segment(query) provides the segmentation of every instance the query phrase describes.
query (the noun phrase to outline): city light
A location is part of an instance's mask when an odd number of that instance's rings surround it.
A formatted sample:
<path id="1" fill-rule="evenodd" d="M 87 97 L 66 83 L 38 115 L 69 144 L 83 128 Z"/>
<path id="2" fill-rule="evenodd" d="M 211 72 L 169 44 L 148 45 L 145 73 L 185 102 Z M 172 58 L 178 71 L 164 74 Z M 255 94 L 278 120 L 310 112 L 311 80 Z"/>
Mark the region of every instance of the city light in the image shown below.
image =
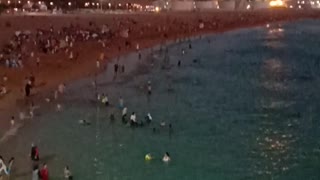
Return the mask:
<path id="1" fill-rule="evenodd" d="M 21 4 L 21 1 L 19 0 L 18 3 L 19 4 Z"/>
<path id="2" fill-rule="evenodd" d="M 274 0 L 270 1 L 269 5 L 272 7 L 284 7 L 285 6 L 283 1 L 281 0 Z"/>
<path id="3" fill-rule="evenodd" d="M 96 5 L 94 4 L 96 3 L 92 2 L 92 6 Z"/>
<path id="4" fill-rule="evenodd" d="M 68 5 L 71 6 L 73 4 L 70 2 L 68 2 Z"/>
<path id="5" fill-rule="evenodd" d="M 12 2 L 9 0 L 8 3 L 9 4 Z"/>
<path id="6" fill-rule="evenodd" d="M 27 1 L 28 4 L 30 4 L 30 1 Z"/>
<path id="7" fill-rule="evenodd" d="M 111 3 L 108 3 L 108 6 L 111 7 Z"/>
<path id="8" fill-rule="evenodd" d="M 53 2 L 50 2 L 50 5 L 53 6 Z"/>
<path id="9" fill-rule="evenodd" d="M 38 3 L 40 6 L 41 2 L 41 1 L 39 1 Z"/>
<path id="10" fill-rule="evenodd" d="M 160 8 L 159 7 L 155 7 L 155 11 L 158 12 L 160 11 Z"/>

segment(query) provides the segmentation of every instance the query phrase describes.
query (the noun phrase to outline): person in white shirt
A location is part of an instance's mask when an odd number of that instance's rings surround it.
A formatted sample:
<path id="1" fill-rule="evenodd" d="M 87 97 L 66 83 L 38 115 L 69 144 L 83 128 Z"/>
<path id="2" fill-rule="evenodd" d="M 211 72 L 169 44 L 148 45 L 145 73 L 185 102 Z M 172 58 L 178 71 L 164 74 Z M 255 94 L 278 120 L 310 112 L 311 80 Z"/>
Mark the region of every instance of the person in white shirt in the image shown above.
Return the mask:
<path id="1" fill-rule="evenodd" d="M 0 158 L 0 176 L 2 173 L 2 171 L 6 174 L 8 175 L 9 174 L 7 170 L 7 168 L 4 162 L 3 163 L 3 159 L 1 155 Z"/>
<path id="2" fill-rule="evenodd" d="M 164 162 L 169 162 L 171 160 L 170 156 L 168 152 L 166 152 L 163 157 L 162 160 Z"/>
<path id="3" fill-rule="evenodd" d="M 108 95 L 102 95 L 102 99 L 101 102 L 107 106 L 109 106 L 109 102 Z"/>
<path id="4" fill-rule="evenodd" d="M 150 124 L 152 120 L 152 117 L 150 113 L 148 113 L 146 117 L 145 117 L 147 125 L 148 124 Z"/>
<path id="5" fill-rule="evenodd" d="M 130 117 L 130 122 L 131 126 L 137 125 L 136 115 L 135 112 L 133 112 Z"/>

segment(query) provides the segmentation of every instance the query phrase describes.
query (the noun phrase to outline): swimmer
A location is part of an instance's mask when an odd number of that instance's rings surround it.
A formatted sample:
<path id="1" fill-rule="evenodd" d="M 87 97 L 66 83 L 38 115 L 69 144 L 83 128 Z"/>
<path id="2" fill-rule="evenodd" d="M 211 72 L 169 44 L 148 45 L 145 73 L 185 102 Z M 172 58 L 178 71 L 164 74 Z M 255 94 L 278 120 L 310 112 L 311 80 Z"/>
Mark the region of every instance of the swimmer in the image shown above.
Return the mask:
<path id="1" fill-rule="evenodd" d="M 149 153 L 145 155 L 145 161 L 149 161 L 153 159 L 152 155 Z"/>
<path id="2" fill-rule="evenodd" d="M 162 160 L 164 162 L 169 162 L 171 160 L 170 156 L 168 152 L 166 152 L 163 157 Z"/>
<path id="3" fill-rule="evenodd" d="M 166 126 L 166 122 L 162 121 L 160 124 L 161 128 L 162 127 Z"/>
<path id="4" fill-rule="evenodd" d="M 79 120 L 79 122 L 78 120 L 79 124 L 84 125 L 84 126 L 91 125 L 91 122 L 86 120 Z"/>

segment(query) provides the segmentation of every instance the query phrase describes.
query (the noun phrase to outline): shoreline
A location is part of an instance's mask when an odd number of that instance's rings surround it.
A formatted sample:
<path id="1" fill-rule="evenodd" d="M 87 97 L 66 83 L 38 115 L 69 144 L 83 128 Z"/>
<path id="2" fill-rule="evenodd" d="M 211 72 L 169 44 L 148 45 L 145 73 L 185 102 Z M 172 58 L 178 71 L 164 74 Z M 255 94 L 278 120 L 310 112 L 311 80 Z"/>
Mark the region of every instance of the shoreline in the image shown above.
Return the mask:
<path id="1" fill-rule="evenodd" d="M 312 12 L 310 13 L 306 13 L 301 16 L 295 17 L 279 18 L 272 21 L 268 20 L 261 21 L 241 25 L 237 24 L 231 25 L 225 27 L 214 29 L 205 29 L 185 34 L 174 34 L 166 39 L 164 41 L 162 37 L 153 38 L 149 38 L 143 39 L 139 41 L 140 51 L 145 51 L 145 49 L 152 48 L 159 45 L 176 43 L 178 39 L 179 40 L 188 41 L 200 36 L 205 36 L 243 29 L 247 28 L 258 27 L 270 23 L 292 22 L 305 19 L 320 19 L 320 12 Z M 64 79 L 58 78 L 51 78 L 50 80 L 51 82 L 42 87 L 37 88 L 35 97 L 40 97 L 46 94 L 50 94 L 55 87 L 57 87 L 60 82 L 66 83 L 67 85 L 75 81 L 90 77 L 96 73 L 96 67 L 92 65 L 94 61 L 89 62 L 82 62 L 76 65 L 75 68 L 77 72 L 72 74 L 68 78 Z M 10 128 L 9 124 L 10 114 L 17 114 L 17 102 L 22 100 L 21 95 L 19 95 L 19 91 L 15 90 L 15 91 L 9 94 L 9 97 L 5 97 L 1 99 L 0 106 L 0 116 L 2 120 L 0 127 L 6 129 Z M 127 56 L 133 53 L 137 55 L 137 52 L 134 47 L 132 47 L 121 52 L 114 52 L 107 55 L 107 61 L 102 62 L 102 65 L 105 66 L 110 65 L 110 62 L 114 62 L 117 58 Z M 97 74 L 101 74 L 104 70 L 100 70 Z M 116 49 L 116 47 L 112 47 L 109 49 Z M 2 122 L 6 120 L 7 118 L 7 122 Z M 89 68 L 86 67 L 90 64 Z M 273 17 L 265 16 L 267 17 L 271 18 Z"/>

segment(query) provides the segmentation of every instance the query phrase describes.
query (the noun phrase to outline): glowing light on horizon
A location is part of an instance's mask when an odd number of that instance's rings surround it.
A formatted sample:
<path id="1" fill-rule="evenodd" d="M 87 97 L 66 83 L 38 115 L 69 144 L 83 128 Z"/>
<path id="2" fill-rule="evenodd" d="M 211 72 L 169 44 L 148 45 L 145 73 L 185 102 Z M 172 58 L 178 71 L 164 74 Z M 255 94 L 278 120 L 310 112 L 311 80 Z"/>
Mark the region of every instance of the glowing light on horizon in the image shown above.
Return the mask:
<path id="1" fill-rule="evenodd" d="M 281 0 L 274 0 L 270 1 L 269 5 L 272 7 L 284 7 L 285 5 L 283 1 Z"/>
<path id="2" fill-rule="evenodd" d="M 53 2 L 50 2 L 50 5 L 53 6 Z"/>
<path id="3" fill-rule="evenodd" d="M 68 2 L 68 5 L 71 6 L 73 4 L 70 2 Z"/>
<path id="4" fill-rule="evenodd" d="M 12 3 L 10 2 L 12 1 L 8 1 L 8 4 Z"/>

